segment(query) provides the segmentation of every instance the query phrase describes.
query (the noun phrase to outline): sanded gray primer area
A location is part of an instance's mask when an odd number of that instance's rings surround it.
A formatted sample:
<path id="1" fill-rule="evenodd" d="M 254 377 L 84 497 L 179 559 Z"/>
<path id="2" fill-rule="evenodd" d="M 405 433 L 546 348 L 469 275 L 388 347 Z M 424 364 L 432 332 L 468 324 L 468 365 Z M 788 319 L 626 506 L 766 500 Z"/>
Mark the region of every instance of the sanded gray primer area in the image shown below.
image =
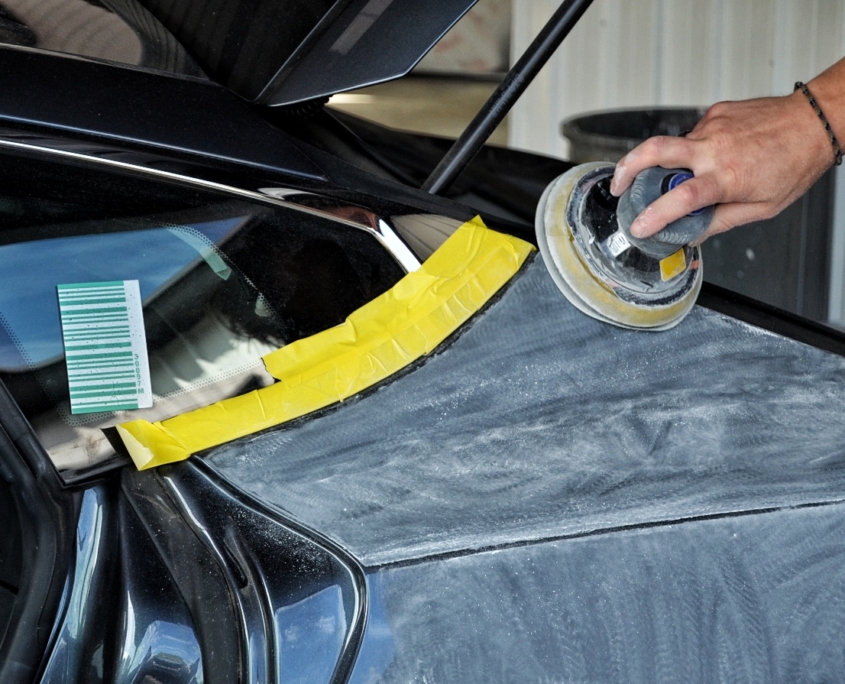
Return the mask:
<path id="1" fill-rule="evenodd" d="M 339 542 L 369 566 L 463 550 L 701 516 L 845 500 L 845 360 L 698 307 L 677 327 L 662 334 L 622 330 L 586 317 L 565 301 L 538 258 L 524 269 L 498 301 L 474 319 L 463 335 L 420 367 L 360 399 L 316 419 L 220 447 L 207 457 L 225 477 Z"/>
<path id="2" fill-rule="evenodd" d="M 845 509 L 836 504 L 816 508 L 792 509 L 738 518 L 725 518 L 604 534 L 377 570 L 369 576 L 369 623 L 351 683 L 474 682 L 513 684 L 518 682 L 694 684 L 830 683 L 845 681 Z"/>

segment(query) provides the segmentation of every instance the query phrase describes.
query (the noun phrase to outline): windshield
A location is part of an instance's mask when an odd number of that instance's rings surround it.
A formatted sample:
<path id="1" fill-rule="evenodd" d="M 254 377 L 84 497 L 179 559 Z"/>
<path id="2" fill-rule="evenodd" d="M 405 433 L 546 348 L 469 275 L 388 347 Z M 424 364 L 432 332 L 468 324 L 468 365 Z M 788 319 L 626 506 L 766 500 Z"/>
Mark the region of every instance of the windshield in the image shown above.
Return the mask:
<path id="1" fill-rule="evenodd" d="M 59 468 L 84 468 L 115 455 L 108 427 L 135 418 L 158 420 L 272 383 L 260 357 L 280 346 L 341 323 L 349 313 L 385 291 L 403 275 L 401 269 L 370 235 L 320 217 L 226 198 L 219 195 L 113 175 L 31 159 L 8 158 L 0 176 L 0 373 Z M 138 289 L 140 340 L 147 359 L 150 403 L 127 404 L 116 399 L 127 385 L 126 368 L 107 358 L 131 331 L 115 331 L 114 321 L 132 318 L 122 300 L 102 299 L 109 288 L 127 283 Z M 104 300 L 112 318 L 99 320 L 89 307 Z"/>
<path id="2" fill-rule="evenodd" d="M 40 366 L 63 355 L 62 338 L 57 315 L 58 301 L 54 295 L 58 284 L 117 281 L 124 279 L 128 273 L 138 278 L 143 299 L 147 305 L 184 283 L 190 271 L 199 269 L 203 260 L 224 282 L 233 274 L 217 251 L 216 244 L 240 227 L 246 217 L 234 217 L 230 219 L 191 225 L 144 229 L 129 232 L 59 237 L 0 246 L 0 261 L 8 266 L 0 274 L 0 321 L 10 337 L 14 333 L 17 344 L 0 346 L 0 369 L 7 371 L 19 370 L 27 365 Z M 53 264 L 53 268 L 45 269 L 44 264 Z"/>

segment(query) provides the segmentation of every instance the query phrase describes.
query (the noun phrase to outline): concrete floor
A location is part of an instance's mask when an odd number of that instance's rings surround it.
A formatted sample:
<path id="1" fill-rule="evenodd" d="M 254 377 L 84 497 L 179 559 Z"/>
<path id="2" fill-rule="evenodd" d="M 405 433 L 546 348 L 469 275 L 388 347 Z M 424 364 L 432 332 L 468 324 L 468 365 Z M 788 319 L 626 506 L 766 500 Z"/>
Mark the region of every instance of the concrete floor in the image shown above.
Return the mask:
<path id="1" fill-rule="evenodd" d="M 328 106 L 394 128 L 432 134 L 445 137 L 457 138 L 499 84 L 495 81 L 413 75 L 398 80 L 333 96 Z M 507 117 L 490 138 L 490 142 L 499 145 L 507 145 Z"/>

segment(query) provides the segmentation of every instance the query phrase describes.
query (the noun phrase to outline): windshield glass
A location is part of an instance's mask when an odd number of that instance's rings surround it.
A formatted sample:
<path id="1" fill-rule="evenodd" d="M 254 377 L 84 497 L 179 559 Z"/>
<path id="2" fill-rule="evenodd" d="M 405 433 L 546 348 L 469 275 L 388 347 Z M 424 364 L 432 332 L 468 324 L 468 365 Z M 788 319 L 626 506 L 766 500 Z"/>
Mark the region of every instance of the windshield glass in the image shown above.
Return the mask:
<path id="1" fill-rule="evenodd" d="M 209 222 L 204 224 L 39 240 L 0 246 L 0 261 L 7 266 L 0 274 L 0 321 L 10 336 L 13 330 L 17 344 L 0 347 L 0 368 L 7 371 L 19 370 L 24 364 L 41 365 L 63 355 L 61 332 L 57 315 L 58 301 L 54 295 L 58 284 L 124 280 L 128 274 L 139 280 L 142 297 L 148 305 L 171 290 L 178 290 L 192 270 L 202 270 L 199 265 L 204 261 L 222 281 L 228 280 L 233 273 L 217 252 L 215 243 L 240 226 L 245 217 L 235 217 L 227 220 Z M 43 264 L 53 264 L 53 268 L 45 269 Z"/>
<path id="2" fill-rule="evenodd" d="M 127 186 L 124 178 L 77 167 L 61 167 L 48 162 L 15 158 L 0 171 L 0 365 L 0 373 L 59 468 L 84 468 L 115 455 L 108 428 L 131 419 L 158 420 L 266 385 L 274 380 L 264 370 L 260 357 L 278 347 L 340 323 L 349 313 L 385 291 L 403 275 L 400 268 L 369 234 L 324 218 L 137 179 Z M 92 403 L 103 410 L 81 409 L 78 397 L 102 394 L 102 378 L 109 380 L 109 388 L 126 387 L 124 371 L 105 362 L 103 352 L 122 345 L 112 322 L 97 319 L 76 300 L 60 300 L 59 290 L 93 287 L 95 293 L 115 284 L 136 282 L 140 300 L 140 337 L 148 360 L 152 405 L 124 411 L 125 402 Z M 65 357 L 84 345 L 85 362 L 68 365 Z"/>

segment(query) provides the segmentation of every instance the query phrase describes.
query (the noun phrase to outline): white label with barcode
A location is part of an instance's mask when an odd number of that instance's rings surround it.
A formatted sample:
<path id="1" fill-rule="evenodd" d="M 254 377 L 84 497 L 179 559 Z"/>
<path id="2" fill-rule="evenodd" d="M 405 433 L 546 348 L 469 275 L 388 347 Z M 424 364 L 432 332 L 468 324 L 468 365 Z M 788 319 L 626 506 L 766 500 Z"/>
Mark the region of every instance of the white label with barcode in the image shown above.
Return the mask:
<path id="1" fill-rule="evenodd" d="M 631 247 L 631 244 L 622 231 L 618 231 L 609 237 L 606 243 L 608 249 L 614 258 L 617 257 Z"/>
<path id="2" fill-rule="evenodd" d="M 151 408 L 153 400 L 139 284 L 137 280 L 57 285 L 69 384 L 71 413 L 77 414 Z"/>

